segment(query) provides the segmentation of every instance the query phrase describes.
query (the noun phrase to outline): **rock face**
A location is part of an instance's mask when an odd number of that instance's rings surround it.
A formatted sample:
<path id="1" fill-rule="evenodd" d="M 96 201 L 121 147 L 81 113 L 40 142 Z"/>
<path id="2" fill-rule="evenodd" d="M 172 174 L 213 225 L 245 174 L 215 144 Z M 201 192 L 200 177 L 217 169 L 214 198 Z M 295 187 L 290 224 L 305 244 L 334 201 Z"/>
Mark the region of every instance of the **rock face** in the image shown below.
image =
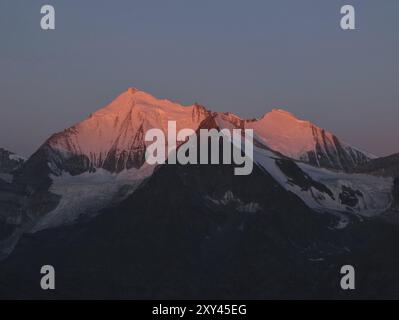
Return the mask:
<path id="1" fill-rule="evenodd" d="M 392 206 L 395 210 L 395 211 L 399 212 L 399 177 L 397 178 L 396 178 L 394 182 L 393 193 L 393 201 Z"/>
<path id="2" fill-rule="evenodd" d="M 377 175 L 391 177 L 395 177 L 393 178 L 399 177 L 399 154 L 394 154 L 389 156 L 377 158 L 355 168 L 354 169 L 355 172 L 372 174 Z"/>
<path id="3" fill-rule="evenodd" d="M 24 199 L 23 200 L 24 195 L 23 191 L 18 188 L 14 185 L 12 183 L 14 173 L 23 165 L 25 159 L 7 150 L 0 148 L 0 242 L 10 236 L 19 223 Z M 1 249 L 0 251 L 0 259 L 1 257 Z"/>
<path id="4" fill-rule="evenodd" d="M 25 161 L 25 159 L 9 151 L 2 148 L 0 148 L 0 174 L 10 174 L 20 168 Z"/>
<path id="5" fill-rule="evenodd" d="M 392 190 L 392 204 L 390 208 L 387 212 L 389 220 L 396 221 L 399 225 L 399 220 L 398 216 L 399 210 L 399 154 L 395 154 L 385 157 L 381 157 L 370 161 L 353 169 L 354 172 L 358 173 L 369 174 L 377 176 L 388 177 L 394 179 Z"/>

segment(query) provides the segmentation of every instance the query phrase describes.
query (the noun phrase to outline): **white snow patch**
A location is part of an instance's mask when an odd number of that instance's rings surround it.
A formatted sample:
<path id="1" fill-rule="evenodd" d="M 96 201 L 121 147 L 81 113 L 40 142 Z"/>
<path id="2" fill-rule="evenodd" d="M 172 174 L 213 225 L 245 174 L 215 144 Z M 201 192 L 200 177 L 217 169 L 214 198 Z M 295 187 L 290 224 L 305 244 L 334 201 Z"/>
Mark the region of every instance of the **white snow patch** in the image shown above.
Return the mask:
<path id="1" fill-rule="evenodd" d="M 264 168 L 282 186 L 287 190 L 297 194 L 310 208 L 320 211 L 328 211 L 334 214 L 345 212 L 356 213 L 363 216 L 369 217 L 377 215 L 385 211 L 390 207 L 392 200 L 391 192 L 393 184 L 393 180 L 389 178 L 378 177 L 364 174 L 351 174 L 315 167 L 297 161 L 298 166 L 314 180 L 323 184 L 333 192 L 334 200 L 327 194 L 320 191 L 313 187 L 308 190 L 304 190 L 298 186 L 290 182 L 287 176 L 281 171 L 276 162 L 280 157 L 271 151 L 254 147 L 254 161 Z M 343 185 L 357 191 L 361 192 L 362 196 L 356 196 L 359 200 L 358 204 L 352 208 L 342 204 L 339 196 L 342 191 Z M 340 221 L 336 228 L 342 228 L 346 226 L 349 221 L 344 217 L 340 216 Z"/>
<path id="2" fill-rule="evenodd" d="M 261 210 L 261 207 L 259 203 L 253 202 L 244 203 L 240 198 L 234 196 L 233 192 L 231 190 L 227 190 L 221 199 L 215 199 L 209 196 L 206 198 L 218 205 L 223 205 L 234 204 L 238 205 L 236 207 L 237 211 L 242 212 L 255 213 Z"/>
<path id="3" fill-rule="evenodd" d="M 345 211 L 352 211 L 340 202 L 339 196 L 345 186 L 359 192 L 363 195 L 356 196 L 359 200 L 358 204 L 352 208 L 354 212 L 367 217 L 375 216 L 385 211 L 390 207 L 392 200 L 392 195 L 393 179 L 363 174 L 350 174 L 342 172 L 337 172 L 322 168 L 318 168 L 302 163 L 297 163 L 301 169 L 315 180 L 327 186 L 334 194 L 335 201 L 327 196 L 324 200 L 319 203 L 314 203 L 315 208 L 321 205 L 320 209 L 325 208 L 335 210 L 340 210 L 345 209 Z M 306 197 L 308 201 L 310 199 Z"/>
<path id="4" fill-rule="evenodd" d="M 26 158 L 23 157 L 19 155 L 15 154 L 10 154 L 9 157 L 9 159 L 16 161 L 26 161 Z"/>
<path id="5" fill-rule="evenodd" d="M 37 222 L 31 232 L 36 232 L 45 229 L 70 224 L 81 218 L 97 214 L 100 210 L 116 201 L 120 201 L 130 195 L 145 178 L 151 175 L 155 167 L 145 164 L 139 169 L 132 169 L 123 171 L 118 174 L 114 174 L 102 169 L 97 169 L 95 173 L 86 173 L 76 176 L 72 176 L 68 173 L 64 173 L 60 176 L 52 176 L 53 182 L 49 191 L 53 193 L 61 196 L 58 206 Z"/>

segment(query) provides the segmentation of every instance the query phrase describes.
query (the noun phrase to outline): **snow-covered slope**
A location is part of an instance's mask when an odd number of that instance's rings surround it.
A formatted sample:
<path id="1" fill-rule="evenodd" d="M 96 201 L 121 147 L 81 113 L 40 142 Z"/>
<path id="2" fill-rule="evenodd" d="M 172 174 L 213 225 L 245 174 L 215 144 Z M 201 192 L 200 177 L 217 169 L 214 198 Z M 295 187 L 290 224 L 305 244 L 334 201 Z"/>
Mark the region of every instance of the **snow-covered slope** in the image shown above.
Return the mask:
<path id="1" fill-rule="evenodd" d="M 361 216 L 368 217 L 374 216 L 385 212 L 390 206 L 392 202 L 392 195 L 393 179 L 380 177 L 364 174 L 352 174 L 334 171 L 324 168 L 320 168 L 282 157 L 269 150 L 261 148 L 255 147 L 254 152 L 254 161 L 263 168 L 281 185 L 287 190 L 293 192 L 303 200 L 309 207 L 318 211 L 334 213 L 353 213 Z"/>
<path id="2" fill-rule="evenodd" d="M 152 174 L 155 167 L 145 163 L 145 153 L 148 143 L 144 141 L 145 132 L 152 128 L 159 128 L 167 134 L 168 121 L 176 121 L 177 130 L 184 128 L 190 128 L 196 130 L 201 122 L 211 113 L 198 104 L 185 106 L 166 100 L 158 99 L 149 94 L 134 88 L 130 88 L 121 94 L 107 106 L 91 114 L 89 118 L 69 128 L 50 137 L 28 161 L 18 178 L 21 183 L 29 185 L 29 189 L 44 189 L 59 197 L 59 203 L 52 211 L 40 216 L 37 225 L 32 229 L 35 231 L 76 221 L 97 213 L 103 208 L 124 198 L 134 191 L 143 180 Z"/>
<path id="3" fill-rule="evenodd" d="M 78 164 L 83 167 L 78 172 L 102 168 L 110 172 L 120 172 L 125 169 L 139 168 L 143 165 L 146 146 L 144 139 L 145 132 L 149 129 L 154 128 L 162 129 L 166 134 L 168 121 L 172 120 L 177 122 L 177 130 L 184 128 L 196 129 L 201 121 L 205 119 L 209 112 L 199 105 L 184 106 L 165 100 L 158 99 L 145 92 L 130 87 L 107 106 L 95 112 L 87 119 L 51 137 L 45 144 L 55 153 L 52 165 L 55 173 L 65 170 L 73 174 L 68 165 L 64 166 L 67 161 L 79 155 Z"/>
<path id="4" fill-rule="evenodd" d="M 32 230 L 34 232 L 45 229 L 73 223 L 79 220 L 86 220 L 91 217 L 97 215 L 100 210 L 104 208 L 118 203 L 133 193 L 136 188 L 140 185 L 144 178 L 148 177 L 153 173 L 154 167 L 145 164 L 139 169 L 133 168 L 129 170 L 125 170 L 119 173 L 111 173 L 101 168 L 94 172 L 86 172 L 77 176 L 73 176 L 68 173 L 64 172 L 59 176 L 51 176 L 52 180 L 52 184 L 49 190 L 52 193 L 60 196 L 60 200 L 56 208 L 40 218 Z"/>
<path id="5" fill-rule="evenodd" d="M 270 148 L 288 157 L 306 162 L 315 166 L 347 170 L 361 164 L 365 163 L 375 156 L 361 151 L 341 141 L 333 134 L 315 125 L 308 121 L 301 120 L 297 118 L 292 114 L 284 110 L 279 109 L 275 109 L 264 115 L 261 119 L 254 121 L 247 121 L 245 127 L 253 129 L 256 136 Z"/>
<path id="6" fill-rule="evenodd" d="M 390 180 L 374 180 L 365 175 L 351 175 L 319 169 L 292 161 L 284 156 L 310 163 L 315 166 L 339 169 L 347 169 L 369 160 L 371 156 L 341 142 L 332 134 L 306 121 L 299 120 L 284 110 L 274 110 L 258 120 L 244 120 L 233 114 L 212 112 L 197 104 L 185 106 L 166 100 L 158 99 L 149 94 L 130 87 L 107 106 L 95 112 L 87 119 L 69 128 L 50 137 L 27 162 L 17 177 L 20 184 L 27 185 L 28 193 L 40 190 L 60 197 L 55 207 L 49 212 L 35 214 L 40 218 L 34 230 L 39 230 L 73 222 L 91 215 L 131 194 L 144 179 L 152 175 L 154 167 L 145 163 L 144 155 L 148 144 L 144 140 L 145 133 L 152 128 L 158 128 L 167 133 L 168 120 L 176 121 L 178 130 L 185 128 L 197 129 L 201 126 L 206 127 L 254 129 L 255 143 L 255 161 L 269 173 L 284 187 L 298 195 L 312 208 L 356 212 L 360 214 L 370 215 L 383 211 L 389 201 L 387 191 L 391 185 Z"/>
<path id="7" fill-rule="evenodd" d="M 231 113 L 214 113 L 197 104 L 185 106 L 166 100 L 160 100 L 147 93 L 130 87 L 107 106 L 97 111 L 85 120 L 69 128 L 50 137 L 39 150 L 33 158 L 43 158 L 39 162 L 47 161 L 50 174 L 61 175 L 63 171 L 75 176 L 85 172 L 93 172 L 100 168 L 112 173 L 116 173 L 133 168 L 139 169 L 145 161 L 144 157 L 147 144 L 144 140 L 145 131 L 152 128 L 160 128 L 166 133 L 168 120 L 177 121 L 177 130 L 184 128 L 197 129 L 201 122 L 211 116 L 216 116 L 222 127 L 248 128 L 253 129 L 255 138 L 271 149 L 291 158 L 303 161 L 316 166 L 346 170 L 368 161 L 372 156 L 342 142 L 334 135 L 307 121 L 302 121 L 284 110 L 276 109 L 257 120 L 244 120 Z M 28 167 L 32 163 L 31 158 Z"/>
<path id="8" fill-rule="evenodd" d="M 345 213 L 368 217 L 375 216 L 384 212 L 389 208 L 392 202 L 393 179 L 364 174 L 357 174 L 314 166 L 295 159 L 291 154 L 292 158 L 283 155 L 291 150 L 286 148 L 286 152 L 282 152 L 285 145 L 281 144 L 280 153 L 273 150 L 255 130 L 253 161 L 274 178 L 283 188 L 294 193 L 300 198 L 311 208 L 317 211 L 327 212 L 335 214 L 342 218 L 339 227 L 343 227 L 347 221 Z M 231 114 L 216 114 L 214 118 L 214 125 L 221 129 L 230 129 L 243 127 L 242 122 L 235 116 Z M 294 151 L 298 144 L 293 143 L 294 133 L 291 137 L 286 135 L 287 145 L 291 145 Z M 298 131 L 298 142 L 302 142 L 303 147 L 306 143 L 306 139 L 301 140 L 301 136 Z M 304 127 L 314 125 L 303 122 Z M 285 111 L 279 110 L 272 113 L 285 113 Z M 300 126 L 291 130 L 301 130 Z M 318 127 L 313 130 L 323 130 Z M 274 143 L 274 147 L 279 146 Z"/>

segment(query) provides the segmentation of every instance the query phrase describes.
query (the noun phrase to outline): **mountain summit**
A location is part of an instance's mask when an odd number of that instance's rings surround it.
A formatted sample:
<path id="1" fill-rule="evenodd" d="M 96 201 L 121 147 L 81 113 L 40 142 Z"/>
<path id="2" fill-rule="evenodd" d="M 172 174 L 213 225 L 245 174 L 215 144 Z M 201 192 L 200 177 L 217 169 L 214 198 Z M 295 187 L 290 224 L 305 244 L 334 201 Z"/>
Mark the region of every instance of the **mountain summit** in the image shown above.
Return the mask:
<path id="1" fill-rule="evenodd" d="M 166 132 L 168 121 L 172 120 L 177 122 L 177 129 L 186 128 L 196 129 L 203 120 L 208 116 L 209 112 L 199 105 L 184 106 L 164 99 L 158 99 L 149 94 L 134 88 L 129 88 L 109 104 L 90 115 L 87 119 L 69 128 L 50 137 L 41 148 L 51 165 L 50 171 L 58 176 L 64 170 L 74 175 L 89 171 L 94 171 L 99 168 L 116 173 L 133 168 L 139 169 L 143 164 L 146 147 L 144 139 L 145 132 L 152 128 L 159 128 Z"/>
<path id="2" fill-rule="evenodd" d="M 33 160 L 44 157 L 49 166 L 47 171 L 59 176 L 64 171 L 73 175 L 77 175 L 87 171 L 92 172 L 100 168 L 112 173 L 116 173 L 133 168 L 139 169 L 143 164 L 146 146 L 144 139 L 145 132 L 152 128 L 160 128 L 166 133 L 168 120 L 176 121 L 178 130 L 185 128 L 197 129 L 204 120 L 211 116 L 219 115 L 226 127 L 243 127 L 253 129 L 256 139 L 271 149 L 291 158 L 303 161 L 316 166 L 331 168 L 342 170 L 348 170 L 360 164 L 366 163 L 372 156 L 342 142 L 333 134 L 307 121 L 300 120 L 290 113 L 281 109 L 275 109 L 256 121 L 242 119 L 230 113 L 222 113 L 212 112 L 200 105 L 196 104 L 185 106 L 163 99 L 159 99 L 143 91 L 133 88 L 129 88 L 109 104 L 90 115 L 87 119 L 69 128 L 50 137 L 33 157 Z"/>
<path id="3" fill-rule="evenodd" d="M 93 113 L 86 119 L 65 130 L 51 136 L 28 160 L 13 178 L 18 186 L 29 194 L 36 194 L 35 198 L 50 200 L 43 210 L 35 212 L 37 216 L 45 216 L 35 227 L 39 229 L 75 220 L 83 213 L 97 212 L 111 203 L 116 202 L 133 192 L 142 181 L 152 175 L 155 166 L 145 163 L 145 150 L 151 142 L 146 142 L 144 138 L 148 129 L 159 128 L 167 135 L 168 121 L 176 121 L 177 129 L 189 128 L 194 130 L 211 127 L 220 129 L 245 128 L 254 129 L 254 144 L 267 152 L 255 147 L 255 161 L 273 176 L 283 186 L 298 194 L 313 207 L 321 208 L 327 206 L 335 210 L 346 210 L 340 200 L 339 194 L 343 192 L 339 180 L 348 177 L 335 174 L 327 175 L 316 172 L 318 179 L 326 178 L 325 184 L 332 184 L 326 196 L 324 191 L 317 191 L 298 182 L 292 187 L 294 177 L 302 176 L 306 181 L 308 174 L 300 171 L 310 168 L 296 168 L 294 164 L 288 164 L 276 158 L 290 158 L 294 161 L 304 162 L 314 167 L 321 167 L 346 171 L 368 161 L 372 157 L 340 141 L 336 136 L 313 124 L 299 119 L 289 112 L 279 109 L 275 109 L 257 120 L 245 120 L 232 113 L 213 112 L 198 104 L 186 106 L 164 99 L 158 99 L 150 94 L 135 88 L 128 88 L 109 104 Z M 381 211 L 390 199 L 377 193 L 366 199 L 359 196 L 351 209 Z M 365 190 L 373 179 L 361 180 L 356 186 L 356 190 Z M 48 208 L 56 209 L 47 214 Z M 390 187 L 390 183 L 386 183 L 386 188 Z M 385 186 L 382 190 L 385 196 Z"/>
<path id="4" fill-rule="evenodd" d="M 315 166 L 331 168 L 344 170 L 348 170 L 366 162 L 375 157 L 369 153 L 363 152 L 343 142 L 333 134 L 323 129 L 308 121 L 299 119 L 289 112 L 281 109 L 274 109 L 270 112 L 265 114 L 261 119 L 248 123 L 247 127 L 253 129 L 259 139 L 263 142 L 270 148 L 288 157 L 306 162 Z"/>
<path id="5" fill-rule="evenodd" d="M 109 104 L 73 126 L 50 137 L 17 171 L 13 171 L 10 182 L 0 180 L 0 281 L 10 292 L 0 291 L 0 297 L 20 296 L 26 293 L 29 298 L 46 294 L 37 284 L 37 272 L 44 261 L 49 261 L 69 277 L 60 277 L 58 296 L 85 296 L 104 298 L 115 292 L 126 298 L 170 297 L 302 297 L 312 292 L 336 296 L 342 294 L 329 272 L 334 272 L 349 261 L 371 263 L 373 272 L 383 272 L 378 278 L 358 277 L 369 282 L 358 287 L 381 288 L 397 279 L 398 258 L 391 255 L 398 235 L 397 220 L 398 200 L 397 157 L 372 162 L 372 156 L 342 142 L 333 134 L 284 110 L 275 109 L 256 120 L 245 120 L 231 113 L 213 112 L 198 104 L 186 106 L 153 96 L 135 88 L 129 88 Z M 144 159 L 147 143 L 143 138 L 148 129 L 157 128 L 166 132 L 169 120 L 176 121 L 177 129 L 254 129 L 253 169 L 250 175 L 236 176 L 232 164 L 174 165 L 149 165 Z M 307 269 L 320 281 L 320 286 L 306 274 Z M 87 269 L 96 276 L 87 281 Z M 15 279 L 20 279 L 21 287 L 15 287 Z M 120 268 L 130 271 L 121 277 Z M 106 279 L 113 279 L 111 289 Z M 325 286 L 329 283 L 334 283 L 332 289 Z M 391 218 L 396 224 L 387 225 Z M 86 283 L 83 292 L 80 283 Z"/>

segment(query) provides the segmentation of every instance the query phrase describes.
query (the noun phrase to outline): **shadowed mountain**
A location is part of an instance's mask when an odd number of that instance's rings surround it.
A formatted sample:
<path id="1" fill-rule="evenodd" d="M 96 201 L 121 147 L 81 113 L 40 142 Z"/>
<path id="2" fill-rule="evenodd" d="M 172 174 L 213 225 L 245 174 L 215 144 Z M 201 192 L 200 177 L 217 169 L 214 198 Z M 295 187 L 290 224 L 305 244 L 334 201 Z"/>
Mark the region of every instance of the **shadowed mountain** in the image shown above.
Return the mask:
<path id="1" fill-rule="evenodd" d="M 16 227 L 20 222 L 20 217 L 25 194 L 16 185 L 12 184 L 15 172 L 22 166 L 25 161 L 25 159 L 7 150 L 0 148 L 0 244 L 2 240 L 7 238 L 12 234 Z M 1 251 L 0 253 L 0 259 L 1 257 Z"/>
<path id="2" fill-rule="evenodd" d="M 21 167 L 25 160 L 24 158 L 17 155 L 9 151 L 2 148 L 0 148 L 0 175 L 3 174 L 11 174 Z"/>
<path id="3" fill-rule="evenodd" d="M 74 126 L 50 137 L 16 173 L 13 183 L 0 184 L 0 188 L 12 195 L 18 194 L 18 206 L 9 210 L 2 221 L 13 221 L 12 225 L 0 224 L 0 253 L 0 298 L 223 298 L 399 298 L 399 255 L 395 254 L 399 236 L 399 223 L 383 214 L 389 208 L 394 208 L 398 202 L 398 181 L 369 174 L 351 174 L 352 168 L 369 162 L 373 157 L 341 142 L 332 134 L 283 110 L 275 110 L 258 120 L 244 120 L 230 113 L 212 112 L 197 104 L 185 107 L 166 100 L 159 100 L 146 93 L 130 88 L 110 104 Z M 253 171 L 248 175 L 234 175 L 235 164 L 148 165 L 142 158 L 149 144 L 143 138 L 148 129 L 159 127 L 165 134 L 169 120 L 176 121 L 177 129 L 190 128 L 198 133 L 202 129 L 254 129 Z M 342 291 L 339 286 L 341 265 L 350 264 L 356 268 L 356 291 Z M 49 263 L 56 268 L 56 291 L 40 290 L 40 267 Z M 219 141 L 219 160 L 224 145 Z M 177 148 L 186 147 L 190 140 Z"/>
<path id="4" fill-rule="evenodd" d="M 367 163 L 360 165 L 353 170 L 356 172 L 365 173 L 377 175 L 395 177 L 399 177 L 399 154 L 394 154 L 389 156 L 373 159 Z"/>
<path id="5" fill-rule="evenodd" d="M 313 212 L 294 194 L 285 190 L 266 172 L 257 166 L 250 176 L 234 176 L 232 165 L 163 165 L 126 200 L 89 221 L 70 226 L 55 228 L 24 235 L 16 249 L 0 266 L 0 297 L 33 298 L 216 298 L 376 298 L 399 297 L 398 256 L 394 248 L 399 239 L 399 229 L 378 219 L 360 221 L 355 218 L 347 228 L 340 230 L 333 228 L 337 221 L 333 216 Z M 345 292 L 339 289 L 340 265 L 351 264 L 357 268 L 357 291 Z M 53 292 L 44 291 L 39 288 L 40 268 L 43 264 L 51 264 L 56 268 L 57 290 Z"/>

